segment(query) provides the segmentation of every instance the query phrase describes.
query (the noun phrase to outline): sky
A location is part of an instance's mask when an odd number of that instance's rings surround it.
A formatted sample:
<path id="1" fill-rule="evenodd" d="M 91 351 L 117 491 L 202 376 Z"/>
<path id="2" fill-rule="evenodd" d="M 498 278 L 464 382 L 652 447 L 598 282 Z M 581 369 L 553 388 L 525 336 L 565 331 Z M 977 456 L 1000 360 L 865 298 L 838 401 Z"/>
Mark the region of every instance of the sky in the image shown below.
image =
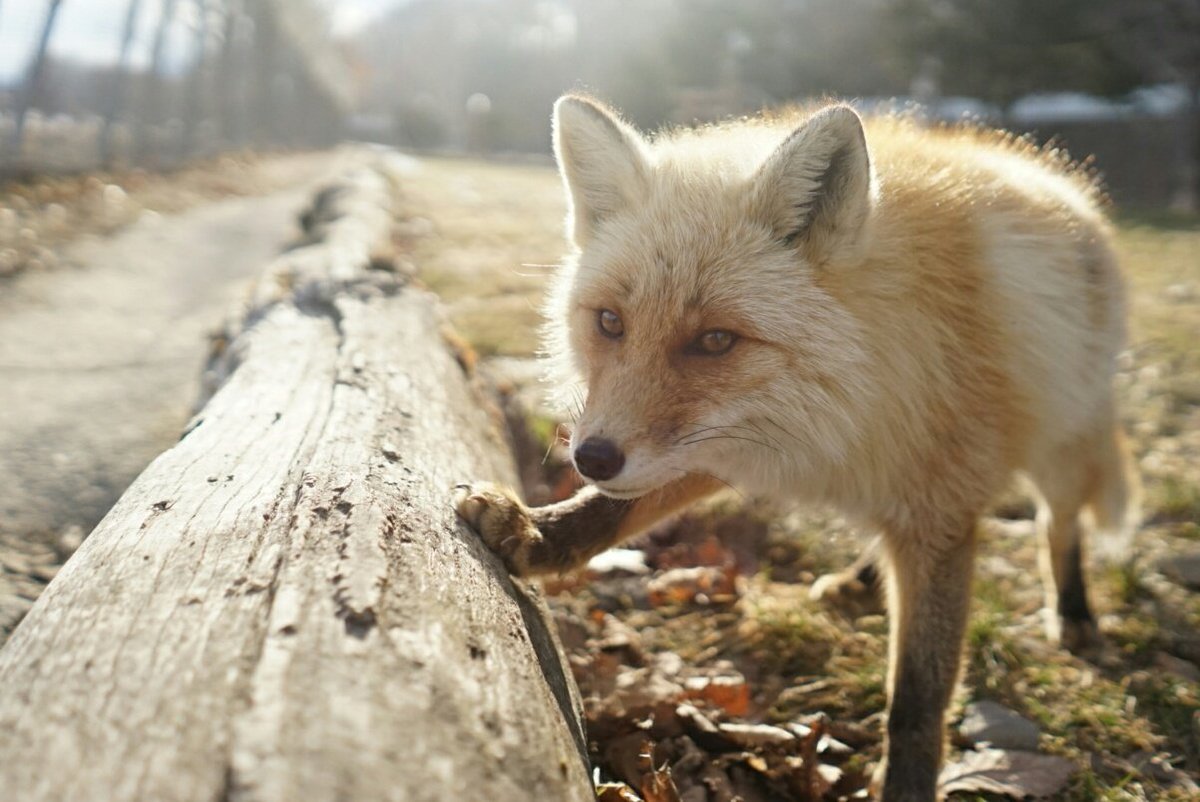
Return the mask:
<path id="1" fill-rule="evenodd" d="M 128 0 L 63 0 L 50 45 L 50 53 L 92 64 L 110 64 L 116 61 Z M 0 0 L 0 84 L 10 84 L 25 74 L 43 22 L 48 0 Z M 332 32 L 341 35 L 353 33 L 404 0 L 317 0 L 318 4 L 330 11 Z M 164 0 L 144 0 L 139 27 L 132 50 L 134 66 L 144 66 L 148 61 L 154 28 L 159 18 Z M 197 0 L 178 0 L 177 24 L 172 27 L 166 50 L 180 60 L 185 59 L 190 39 L 189 29 L 196 19 Z"/>

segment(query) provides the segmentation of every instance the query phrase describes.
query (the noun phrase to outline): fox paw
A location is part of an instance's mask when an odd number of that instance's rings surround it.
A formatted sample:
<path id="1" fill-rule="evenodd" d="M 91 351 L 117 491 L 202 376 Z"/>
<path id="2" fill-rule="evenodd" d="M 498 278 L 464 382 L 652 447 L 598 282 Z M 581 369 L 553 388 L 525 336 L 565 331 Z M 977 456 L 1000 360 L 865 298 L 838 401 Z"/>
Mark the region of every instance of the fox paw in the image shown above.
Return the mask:
<path id="1" fill-rule="evenodd" d="M 1063 648 L 1075 655 L 1088 656 L 1102 652 L 1106 643 L 1094 621 L 1090 619 L 1072 619 L 1063 617 L 1051 612 L 1046 612 L 1046 634 L 1050 642 Z"/>
<path id="2" fill-rule="evenodd" d="M 528 509 L 511 490 L 485 482 L 456 485 L 454 498 L 456 512 L 481 538 L 490 550 L 502 558 L 511 574 L 523 576 L 529 573 L 530 549 L 541 540 L 541 536 L 531 518 Z"/>
<path id="3" fill-rule="evenodd" d="M 816 580 L 810 590 L 810 598 L 834 608 L 851 617 L 881 612 L 883 607 L 878 588 L 863 580 L 859 573 L 852 568 L 841 572 L 823 575 Z"/>

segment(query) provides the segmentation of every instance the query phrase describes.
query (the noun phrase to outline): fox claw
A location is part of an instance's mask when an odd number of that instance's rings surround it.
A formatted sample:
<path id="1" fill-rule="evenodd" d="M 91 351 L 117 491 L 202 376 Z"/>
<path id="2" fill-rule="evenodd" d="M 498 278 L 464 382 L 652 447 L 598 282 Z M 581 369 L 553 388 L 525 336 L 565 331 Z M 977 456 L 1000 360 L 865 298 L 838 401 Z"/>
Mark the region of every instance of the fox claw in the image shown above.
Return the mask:
<path id="1" fill-rule="evenodd" d="M 489 483 L 456 484 L 454 497 L 456 512 L 481 538 L 489 549 L 501 557 L 512 574 L 520 576 L 527 572 L 529 548 L 541 538 L 530 517 L 528 510 L 512 491 Z"/>

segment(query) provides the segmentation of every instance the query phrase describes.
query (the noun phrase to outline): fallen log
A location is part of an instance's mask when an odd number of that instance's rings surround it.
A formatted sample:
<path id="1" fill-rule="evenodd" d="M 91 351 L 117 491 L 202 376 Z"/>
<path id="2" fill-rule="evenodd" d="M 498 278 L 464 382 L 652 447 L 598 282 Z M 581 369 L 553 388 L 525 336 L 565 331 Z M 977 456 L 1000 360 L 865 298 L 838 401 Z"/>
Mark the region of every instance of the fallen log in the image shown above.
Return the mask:
<path id="1" fill-rule="evenodd" d="M 537 591 L 512 584 L 499 563 L 454 516 L 450 499 L 455 482 L 480 476 L 515 482 L 515 470 L 497 422 L 442 339 L 432 297 L 409 286 L 376 251 L 389 235 L 391 189 L 380 169 L 364 169 L 319 196 L 306 221 L 312 241 L 281 256 L 209 373 L 215 391 L 178 443 L 148 467 L 55 578 L 0 652 L 0 796 L 7 800 L 553 800 L 592 800 L 578 698 Z"/>

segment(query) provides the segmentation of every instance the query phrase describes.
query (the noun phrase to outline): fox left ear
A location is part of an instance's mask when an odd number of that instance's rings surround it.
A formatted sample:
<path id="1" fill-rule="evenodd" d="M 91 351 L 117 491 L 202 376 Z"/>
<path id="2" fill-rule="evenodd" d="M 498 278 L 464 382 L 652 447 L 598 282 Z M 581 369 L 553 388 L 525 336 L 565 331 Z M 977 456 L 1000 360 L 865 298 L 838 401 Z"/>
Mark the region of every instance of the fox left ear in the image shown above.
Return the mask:
<path id="1" fill-rule="evenodd" d="M 875 183 L 861 119 L 848 105 L 834 105 L 819 111 L 788 136 L 759 170 L 754 179 L 752 201 L 757 212 L 784 245 L 802 249 L 813 263 L 825 263 L 850 255 L 863 233 L 874 203 Z"/>
<path id="2" fill-rule="evenodd" d="M 568 94 L 557 101 L 554 108 L 553 136 L 555 155 L 569 196 L 568 233 L 579 247 L 585 246 L 603 222 L 631 206 L 644 191 L 648 168 L 645 145 L 640 135 L 608 108 L 589 98 Z"/>

